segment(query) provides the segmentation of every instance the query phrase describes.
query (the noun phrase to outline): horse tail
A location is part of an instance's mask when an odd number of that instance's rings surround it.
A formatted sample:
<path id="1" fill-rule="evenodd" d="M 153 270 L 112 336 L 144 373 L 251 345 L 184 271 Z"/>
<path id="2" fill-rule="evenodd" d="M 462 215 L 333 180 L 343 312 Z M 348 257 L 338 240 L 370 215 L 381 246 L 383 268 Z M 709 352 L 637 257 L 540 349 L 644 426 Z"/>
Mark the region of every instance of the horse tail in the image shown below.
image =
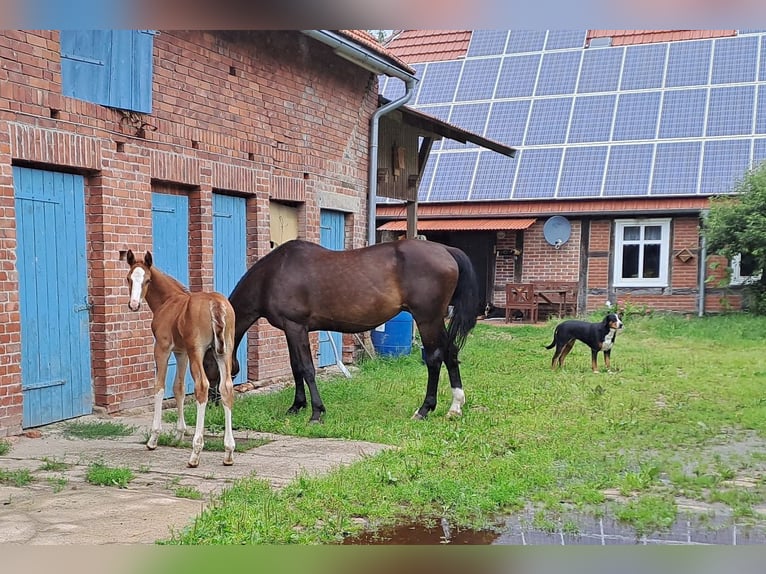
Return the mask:
<path id="1" fill-rule="evenodd" d="M 214 350 L 217 355 L 222 356 L 227 352 L 225 335 L 226 325 L 226 303 L 218 300 L 211 301 L 211 315 L 213 331 L 214 346 Z"/>
<path id="2" fill-rule="evenodd" d="M 453 311 L 447 329 L 448 343 L 454 343 L 458 349 L 462 348 L 470 331 L 475 327 L 477 320 L 477 314 L 480 302 L 480 296 L 477 276 L 472 263 L 468 257 L 462 250 L 447 246 L 449 252 L 457 263 L 459 272 L 457 284 L 451 300 Z"/>

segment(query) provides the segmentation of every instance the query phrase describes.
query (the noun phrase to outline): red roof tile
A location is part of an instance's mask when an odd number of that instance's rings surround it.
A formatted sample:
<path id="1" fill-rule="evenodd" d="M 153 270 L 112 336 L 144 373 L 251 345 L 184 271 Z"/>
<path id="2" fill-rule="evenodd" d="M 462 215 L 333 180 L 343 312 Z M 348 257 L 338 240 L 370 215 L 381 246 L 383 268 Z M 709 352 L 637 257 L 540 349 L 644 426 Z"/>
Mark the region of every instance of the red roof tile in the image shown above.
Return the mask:
<path id="1" fill-rule="evenodd" d="M 613 46 L 651 43 L 686 40 L 736 36 L 736 30 L 589 30 L 587 36 L 586 45 L 590 43 L 590 40 L 596 38 L 611 37 Z"/>
<path id="2" fill-rule="evenodd" d="M 509 230 L 520 230 L 527 229 L 535 223 L 536 218 L 518 218 L 514 219 L 504 218 L 470 218 L 466 219 L 444 219 L 418 220 L 417 227 L 418 231 L 486 231 Z M 377 230 L 386 231 L 407 231 L 407 220 L 394 220 L 381 225 Z"/>
<path id="3" fill-rule="evenodd" d="M 645 198 L 558 200 L 543 200 L 488 202 L 422 203 L 418 205 L 418 219 L 489 217 L 536 217 L 557 214 L 607 214 L 624 213 L 628 215 L 639 213 L 647 213 L 696 212 L 709 207 L 709 199 L 704 197 L 649 197 Z M 376 208 L 377 218 L 406 219 L 406 207 L 399 205 L 378 204 Z"/>
<path id="4" fill-rule="evenodd" d="M 338 30 L 339 33 L 366 47 L 390 60 L 410 73 L 414 74 L 415 70 L 410 67 L 406 62 L 380 43 L 368 32 L 364 30 Z"/>
<path id="5" fill-rule="evenodd" d="M 395 35 L 385 43 L 386 49 L 409 64 L 417 63 L 459 59 L 465 57 L 471 37 L 471 30 L 403 30 Z"/>

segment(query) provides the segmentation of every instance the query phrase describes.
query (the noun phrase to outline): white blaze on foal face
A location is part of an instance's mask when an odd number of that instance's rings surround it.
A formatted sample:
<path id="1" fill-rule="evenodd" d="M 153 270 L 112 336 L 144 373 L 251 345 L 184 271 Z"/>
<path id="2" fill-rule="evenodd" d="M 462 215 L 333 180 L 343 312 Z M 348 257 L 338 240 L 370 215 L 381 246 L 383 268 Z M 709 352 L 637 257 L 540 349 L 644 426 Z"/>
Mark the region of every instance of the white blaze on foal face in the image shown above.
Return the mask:
<path id="1" fill-rule="evenodd" d="M 129 277 L 130 297 L 128 305 L 131 310 L 136 311 L 139 309 L 143 292 L 144 281 L 146 276 L 145 270 L 137 265 L 130 274 Z"/>

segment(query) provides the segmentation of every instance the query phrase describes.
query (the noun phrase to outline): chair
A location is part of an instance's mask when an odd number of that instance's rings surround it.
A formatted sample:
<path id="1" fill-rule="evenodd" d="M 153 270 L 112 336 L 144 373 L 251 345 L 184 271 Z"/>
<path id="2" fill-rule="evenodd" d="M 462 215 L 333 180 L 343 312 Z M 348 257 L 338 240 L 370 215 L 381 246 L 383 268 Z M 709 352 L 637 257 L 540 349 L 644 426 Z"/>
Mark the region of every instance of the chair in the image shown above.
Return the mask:
<path id="1" fill-rule="evenodd" d="M 538 302 L 533 284 L 525 283 L 510 283 L 506 285 L 506 308 L 505 323 L 511 322 L 512 315 L 512 311 L 515 310 L 522 312 L 522 316 L 527 318 L 531 322 L 537 322 L 538 314 Z"/>

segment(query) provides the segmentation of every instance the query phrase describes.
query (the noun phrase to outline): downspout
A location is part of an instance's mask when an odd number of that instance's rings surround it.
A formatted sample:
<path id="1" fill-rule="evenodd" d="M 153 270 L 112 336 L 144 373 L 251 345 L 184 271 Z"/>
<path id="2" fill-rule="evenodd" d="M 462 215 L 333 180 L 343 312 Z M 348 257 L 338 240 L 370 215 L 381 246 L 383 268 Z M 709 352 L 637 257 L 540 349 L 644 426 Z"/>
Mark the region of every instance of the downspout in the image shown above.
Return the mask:
<path id="1" fill-rule="evenodd" d="M 706 269 L 707 249 L 706 238 L 703 231 L 701 239 L 700 256 L 699 282 L 698 313 L 698 317 L 703 317 L 705 312 L 705 300 L 706 294 L 705 290 L 706 280 Z M 701 218 L 703 222 L 703 226 L 709 210 L 703 210 L 701 213 Z"/>
<path id="2" fill-rule="evenodd" d="M 392 101 L 376 110 L 371 118 L 370 141 L 368 179 L 368 245 L 374 245 L 376 242 L 376 210 L 377 188 L 378 143 L 379 121 L 383 115 L 400 107 L 407 103 L 411 97 L 414 90 L 414 80 L 405 80 L 406 89 L 404 94 L 401 98 Z"/>
<path id="3" fill-rule="evenodd" d="M 405 94 L 400 98 L 392 101 L 376 110 L 371 119 L 369 153 L 368 180 L 368 246 L 376 243 L 376 209 L 377 187 L 378 140 L 380 117 L 406 104 L 414 92 L 416 77 L 405 70 L 390 63 L 370 50 L 368 50 L 336 33 L 325 30 L 302 30 L 304 34 L 329 46 L 340 56 L 374 73 L 398 78 L 405 83 Z"/>

